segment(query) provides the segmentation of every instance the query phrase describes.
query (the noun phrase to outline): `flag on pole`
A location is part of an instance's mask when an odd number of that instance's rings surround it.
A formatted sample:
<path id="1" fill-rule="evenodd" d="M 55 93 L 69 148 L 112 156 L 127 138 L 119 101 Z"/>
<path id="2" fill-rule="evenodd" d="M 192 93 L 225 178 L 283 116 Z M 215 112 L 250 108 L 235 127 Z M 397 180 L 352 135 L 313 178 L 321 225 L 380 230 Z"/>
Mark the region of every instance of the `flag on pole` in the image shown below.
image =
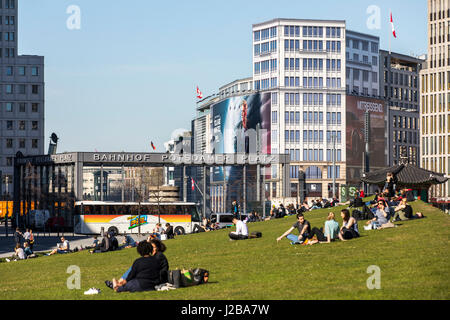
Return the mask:
<path id="1" fill-rule="evenodd" d="M 396 34 L 394 24 L 393 25 L 392 11 L 390 14 L 390 22 L 392 30 L 392 31 L 394 38 L 396 38 Z"/>
<path id="2" fill-rule="evenodd" d="M 153 150 L 156 150 L 156 148 L 153 143 L 152 141 L 151 143 L 151 148 L 152 146 Z"/>
<path id="3" fill-rule="evenodd" d="M 203 97 L 201 90 L 200 92 L 198 85 L 197 87 L 197 97 L 198 99 L 202 99 Z"/>
<path id="4" fill-rule="evenodd" d="M 193 178 L 191 178 L 191 186 L 193 192 L 195 189 L 195 183 Z"/>

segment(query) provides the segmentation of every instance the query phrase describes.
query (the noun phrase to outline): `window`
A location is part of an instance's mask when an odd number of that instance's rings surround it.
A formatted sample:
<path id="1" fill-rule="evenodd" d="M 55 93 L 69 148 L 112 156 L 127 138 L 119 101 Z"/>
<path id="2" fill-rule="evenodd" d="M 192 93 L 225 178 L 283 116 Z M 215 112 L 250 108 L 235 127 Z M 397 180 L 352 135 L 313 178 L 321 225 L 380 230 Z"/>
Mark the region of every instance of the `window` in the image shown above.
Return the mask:
<path id="1" fill-rule="evenodd" d="M 19 130 L 23 131 L 27 128 L 25 126 L 25 122 L 24 120 L 20 120 L 19 123 Z"/>
<path id="2" fill-rule="evenodd" d="M 5 108 L 6 112 L 13 112 L 13 103 L 8 102 L 8 103 L 5 104 Z"/>
<path id="3" fill-rule="evenodd" d="M 26 103 L 19 103 L 19 112 L 23 112 L 22 113 L 26 112 Z"/>
<path id="4" fill-rule="evenodd" d="M 272 111 L 272 124 L 277 124 L 277 111 Z"/>
<path id="5" fill-rule="evenodd" d="M 32 121 L 32 130 L 38 130 L 38 121 Z"/>
<path id="6" fill-rule="evenodd" d="M 7 94 L 12 94 L 13 92 L 13 86 L 11 84 L 7 84 L 5 87 L 5 89 Z"/>
<path id="7" fill-rule="evenodd" d="M 13 130 L 13 121 L 9 120 L 7 121 L 6 122 L 6 129 L 9 130 Z"/>
<path id="8" fill-rule="evenodd" d="M 11 149 L 9 148 L 13 148 L 13 139 L 8 138 L 7 140 L 6 138 L 6 148 Z"/>
<path id="9" fill-rule="evenodd" d="M 33 149 L 37 149 L 38 147 L 38 139 L 32 139 L 32 147 Z"/>
<path id="10" fill-rule="evenodd" d="M 22 84 L 21 84 L 19 85 L 18 86 L 19 90 L 19 94 L 26 94 L 26 85 Z"/>
<path id="11" fill-rule="evenodd" d="M 27 147 L 25 145 L 25 139 L 19 139 L 19 148 L 25 149 L 23 148 Z"/>
<path id="12" fill-rule="evenodd" d="M 12 76 L 13 74 L 13 68 L 12 66 L 8 66 L 7 68 L 6 66 L 6 75 L 8 76 Z"/>

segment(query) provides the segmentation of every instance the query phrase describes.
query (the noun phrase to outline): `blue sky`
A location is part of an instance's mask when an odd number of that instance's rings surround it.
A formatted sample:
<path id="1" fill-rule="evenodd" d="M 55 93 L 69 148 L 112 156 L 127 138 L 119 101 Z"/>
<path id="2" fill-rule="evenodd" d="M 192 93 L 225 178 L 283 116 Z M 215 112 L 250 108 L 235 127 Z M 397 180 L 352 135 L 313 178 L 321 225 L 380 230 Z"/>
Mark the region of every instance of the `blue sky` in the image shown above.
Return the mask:
<path id="1" fill-rule="evenodd" d="M 184 1 L 122 0 L 19 0 L 19 54 L 45 55 L 46 109 L 46 149 L 51 132 L 56 132 L 61 139 L 57 151 L 150 151 L 150 141 L 154 142 L 158 151 L 164 151 L 163 143 L 168 140 L 175 129 L 182 128 L 190 129 L 196 106 L 195 89 L 197 84 L 205 95 L 216 93 L 219 87 L 229 82 L 252 74 L 252 24 L 278 18 L 346 20 L 347 29 L 380 36 L 380 49 L 388 49 L 388 38 L 390 34 L 389 11 L 392 10 L 398 39 L 392 40 L 391 50 L 399 53 L 419 55 L 427 52 L 427 2 L 423 0 L 370 1 L 358 0 L 321 0 L 315 1 L 293 0 L 225 1 L 203 0 Z M 81 30 L 69 30 L 65 24 L 70 15 L 65 12 L 71 4 L 81 8 Z M 381 29 L 368 29 L 366 22 L 370 15 L 365 12 L 370 5 L 378 6 L 381 14 Z"/>

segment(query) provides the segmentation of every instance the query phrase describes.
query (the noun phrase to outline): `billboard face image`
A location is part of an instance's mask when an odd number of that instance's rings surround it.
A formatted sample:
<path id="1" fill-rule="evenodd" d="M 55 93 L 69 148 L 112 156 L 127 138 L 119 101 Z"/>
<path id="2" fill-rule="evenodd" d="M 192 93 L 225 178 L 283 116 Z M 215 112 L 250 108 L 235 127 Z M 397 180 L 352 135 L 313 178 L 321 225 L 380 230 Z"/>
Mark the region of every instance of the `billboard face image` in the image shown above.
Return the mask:
<path id="1" fill-rule="evenodd" d="M 378 168 L 382 168 L 386 167 L 385 142 L 385 115 L 386 109 L 385 102 L 381 100 L 365 97 L 347 96 L 346 101 L 346 141 L 347 181 L 351 183 L 359 183 L 363 162 L 363 153 L 365 150 L 365 135 L 364 131 L 365 115 L 365 111 L 369 112 L 370 117 L 369 164 L 369 168 L 371 171 Z"/>
<path id="2" fill-rule="evenodd" d="M 212 128 L 213 136 L 211 142 L 215 153 L 255 153 L 258 151 L 262 154 L 271 154 L 270 136 L 271 122 L 270 123 L 271 107 L 271 93 L 258 93 L 253 95 L 233 97 L 225 100 L 213 106 L 211 111 L 212 117 Z M 222 169 L 219 167 L 214 170 L 214 180 L 224 180 Z M 256 138 L 259 132 L 260 139 Z"/>

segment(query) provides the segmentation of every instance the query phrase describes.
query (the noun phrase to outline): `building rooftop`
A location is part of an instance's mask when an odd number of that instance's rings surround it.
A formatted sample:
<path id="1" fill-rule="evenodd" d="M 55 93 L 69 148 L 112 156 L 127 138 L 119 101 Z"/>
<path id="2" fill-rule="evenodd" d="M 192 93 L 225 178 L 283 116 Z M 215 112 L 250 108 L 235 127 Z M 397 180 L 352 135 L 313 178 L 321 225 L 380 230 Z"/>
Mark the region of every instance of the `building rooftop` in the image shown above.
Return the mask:
<path id="1" fill-rule="evenodd" d="M 276 18 L 274 19 L 252 25 L 253 29 L 254 28 L 268 24 L 275 23 L 290 22 L 311 23 L 321 22 L 326 23 L 335 23 L 344 24 L 347 22 L 344 20 L 333 20 L 313 19 L 305 19 L 285 18 Z"/>

